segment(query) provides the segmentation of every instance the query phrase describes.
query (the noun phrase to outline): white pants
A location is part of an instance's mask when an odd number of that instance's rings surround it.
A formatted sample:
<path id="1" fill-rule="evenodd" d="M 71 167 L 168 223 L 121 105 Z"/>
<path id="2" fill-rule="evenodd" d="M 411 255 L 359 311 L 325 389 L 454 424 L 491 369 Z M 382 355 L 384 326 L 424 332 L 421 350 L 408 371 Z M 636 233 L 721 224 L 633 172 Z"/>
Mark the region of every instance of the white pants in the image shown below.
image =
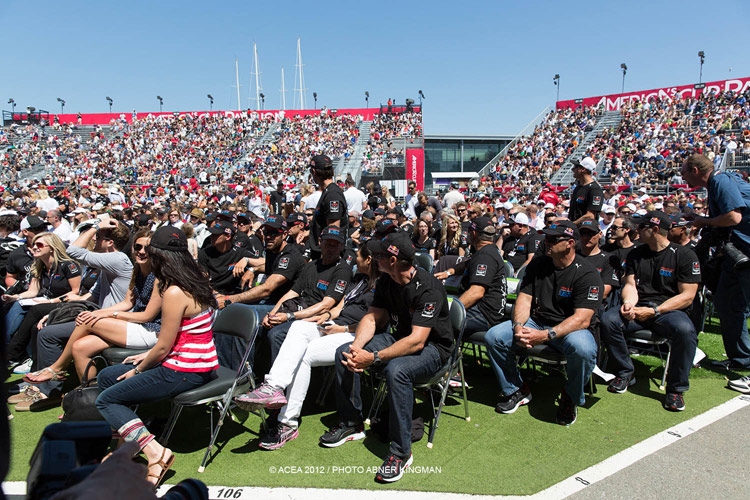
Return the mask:
<path id="1" fill-rule="evenodd" d="M 334 365 L 336 349 L 344 344 L 354 340 L 354 333 L 340 333 L 328 335 L 322 335 L 315 323 L 301 320 L 297 320 L 291 326 L 277 356 L 272 368 L 265 378 L 266 383 L 286 391 L 287 405 L 281 409 L 278 421 L 288 426 L 297 427 L 303 403 L 309 387 L 311 367 Z"/>

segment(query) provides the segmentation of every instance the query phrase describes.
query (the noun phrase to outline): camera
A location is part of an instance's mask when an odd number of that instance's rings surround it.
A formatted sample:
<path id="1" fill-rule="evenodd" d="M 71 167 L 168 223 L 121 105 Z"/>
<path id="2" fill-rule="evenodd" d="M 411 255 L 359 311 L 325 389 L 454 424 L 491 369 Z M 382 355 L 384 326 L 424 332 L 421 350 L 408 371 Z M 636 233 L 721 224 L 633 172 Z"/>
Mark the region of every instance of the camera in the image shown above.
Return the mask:
<path id="1" fill-rule="evenodd" d="M 729 259 L 736 271 L 741 271 L 750 268 L 750 258 L 731 242 L 731 231 L 723 228 L 709 228 L 701 233 L 701 239 L 696 249 L 696 251 L 703 265 L 705 257 L 719 258 L 723 257 Z M 715 248 L 712 256 L 710 248 Z"/>

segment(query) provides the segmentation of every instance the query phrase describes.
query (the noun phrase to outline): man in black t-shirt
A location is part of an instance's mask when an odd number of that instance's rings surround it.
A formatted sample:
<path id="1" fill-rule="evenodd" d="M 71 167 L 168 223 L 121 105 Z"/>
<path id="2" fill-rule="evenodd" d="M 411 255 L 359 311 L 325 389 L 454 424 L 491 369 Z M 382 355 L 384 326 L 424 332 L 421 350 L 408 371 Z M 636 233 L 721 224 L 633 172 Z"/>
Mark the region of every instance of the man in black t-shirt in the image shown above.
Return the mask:
<path id="1" fill-rule="evenodd" d="M 376 475 L 376 481 L 391 482 L 401 479 L 404 469 L 412 463 L 411 446 L 411 430 L 414 384 L 436 374 L 450 356 L 454 342 L 446 293 L 440 282 L 426 271 L 412 266 L 415 249 L 408 236 L 400 231 L 388 235 L 385 239 L 369 243 L 382 274 L 376 284 L 374 301 L 368 312 L 359 323 L 354 341 L 339 348 L 336 354 L 336 390 L 338 415 L 341 423 L 330 430 L 319 439 L 324 447 L 336 447 L 348 441 L 364 438 L 359 373 L 369 367 L 382 367 L 388 389 L 390 405 L 389 435 L 391 440 L 389 456 Z M 391 333 L 375 333 L 383 330 L 390 321 Z"/>
<path id="2" fill-rule="evenodd" d="M 585 403 L 584 387 L 594 369 L 597 352 L 596 342 L 589 328 L 595 314 L 601 305 L 603 285 L 601 278 L 595 268 L 574 251 L 580 233 L 570 220 L 561 220 L 553 223 L 543 231 L 545 238 L 545 255 L 533 259 L 528 265 L 514 306 L 512 319 L 490 329 L 485 337 L 491 362 L 504 397 L 498 403 L 495 410 L 499 413 L 512 413 L 531 400 L 531 392 L 521 378 L 516 359 L 517 353 L 544 343 L 564 354 L 567 362 L 566 369 L 568 377 L 557 412 L 557 422 L 562 425 L 571 425 L 577 419 L 577 407 Z"/>
<path id="3" fill-rule="evenodd" d="M 317 155 L 311 159 L 310 166 L 314 182 L 322 187 L 322 193 L 314 212 L 310 231 L 311 261 L 319 258 L 321 254 L 320 241 L 321 230 L 326 227 L 332 225 L 341 228 L 345 234 L 348 224 L 347 203 L 342 189 L 333 180 L 333 165 L 331 159 L 325 155 Z"/>
<path id="4" fill-rule="evenodd" d="M 288 292 L 278 299 L 271 311 L 263 318 L 263 327 L 267 330 L 272 350 L 272 362 L 274 361 L 293 321 L 319 315 L 329 311 L 343 298 L 345 290 L 352 278 L 352 268 L 342 260 L 341 255 L 345 242 L 343 230 L 336 226 L 328 226 L 321 233 L 321 257 L 306 264 Z"/>
<path id="5" fill-rule="evenodd" d="M 256 304 L 261 301 L 266 301 L 267 304 L 254 306 L 261 318 L 271 311 L 275 303 L 291 289 L 306 264 L 304 259 L 295 246 L 289 244 L 286 240 L 288 235 L 287 228 L 287 222 L 279 216 L 270 215 L 263 224 L 263 232 L 266 248 L 266 257 L 265 264 L 259 268 L 251 268 L 247 271 L 255 275 L 258 271 L 265 270 L 268 276 L 265 282 L 246 291 L 235 295 L 217 296 L 218 306 L 222 308 L 232 303 Z"/>
<path id="6" fill-rule="evenodd" d="M 223 221 L 219 221 L 207 229 L 211 235 L 210 245 L 200 250 L 198 254 L 198 262 L 209 274 L 211 286 L 216 292 L 223 294 L 232 294 L 239 291 L 241 276 L 234 273 L 235 264 L 242 259 L 250 257 L 250 253 L 245 249 L 233 246 L 236 228 L 231 223 Z"/>
<path id="7" fill-rule="evenodd" d="M 602 188 L 593 178 L 593 173 L 596 168 L 596 164 L 591 157 L 586 157 L 581 160 L 574 162 L 572 169 L 573 174 L 577 182 L 570 199 L 569 215 L 568 218 L 576 224 L 580 223 L 584 218 L 589 218 L 595 220 L 599 220 L 599 213 L 603 207 L 604 195 Z"/>
<path id="8" fill-rule="evenodd" d="M 671 411 L 683 411 L 685 406 L 682 394 L 689 389 L 689 375 L 697 345 L 697 332 L 687 312 L 695 297 L 701 278 L 700 264 L 694 252 L 688 248 L 671 243 L 666 237 L 671 225 L 671 219 L 662 211 L 652 211 L 643 216 L 638 228 L 640 239 L 644 244 L 634 250 L 628 255 L 622 292 L 622 306 L 618 309 L 611 309 L 602 316 L 601 323 L 602 340 L 610 355 L 610 370 L 617 376 L 609 384 L 609 392 L 624 393 L 634 382 L 634 369 L 625 338 L 625 334 L 648 328 L 656 334 L 671 340 L 672 348 L 668 366 L 667 387 L 664 408 Z"/>
<path id="9" fill-rule="evenodd" d="M 603 300 L 607 299 L 613 291 L 618 289 L 620 285 L 620 281 L 618 271 L 620 264 L 616 255 L 612 255 L 600 249 L 601 235 L 601 230 L 599 224 L 595 221 L 586 218 L 579 226 L 579 231 L 581 239 L 578 254 L 586 258 L 598 271 L 603 281 L 604 287 L 602 296 Z"/>
<path id="10" fill-rule="evenodd" d="M 284 187 L 283 183 L 280 179 L 277 183 L 277 189 L 271 192 L 270 197 L 270 203 L 271 213 L 281 216 L 286 197 L 283 189 Z"/>
<path id="11" fill-rule="evenodd" d="M 511 238 L 504 244 L 503 249 L 505 260 L 509 261 L 513 266 L 515 274 L 524 266 L 528 264 L 534 256 L 543 238 L 535 229 L 529 227 L 529 220 L 527 214 L 519 213 L 514 216 L 510 228 L 510 234 Z"/>

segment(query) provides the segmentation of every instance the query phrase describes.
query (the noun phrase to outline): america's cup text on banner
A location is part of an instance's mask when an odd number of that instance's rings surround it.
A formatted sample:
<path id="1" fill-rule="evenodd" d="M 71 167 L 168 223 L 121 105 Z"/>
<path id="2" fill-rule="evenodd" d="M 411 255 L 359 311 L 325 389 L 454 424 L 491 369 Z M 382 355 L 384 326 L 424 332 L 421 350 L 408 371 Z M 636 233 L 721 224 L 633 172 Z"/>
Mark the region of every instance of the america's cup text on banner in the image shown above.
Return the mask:
<path id="1" fill-rule="evenodd" d="M 406 149 L 406 177 L 407 181 L 412 181 L 416 182 L 417 188 L 421 192 L 424 188 L 424 149 Z"/>

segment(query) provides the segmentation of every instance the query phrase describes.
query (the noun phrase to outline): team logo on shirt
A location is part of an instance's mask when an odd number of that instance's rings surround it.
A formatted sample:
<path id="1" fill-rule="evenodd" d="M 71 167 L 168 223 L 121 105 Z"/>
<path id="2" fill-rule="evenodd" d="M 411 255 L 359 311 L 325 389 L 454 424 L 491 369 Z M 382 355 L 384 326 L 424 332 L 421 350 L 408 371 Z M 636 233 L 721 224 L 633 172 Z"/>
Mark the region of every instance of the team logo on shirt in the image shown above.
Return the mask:
<path id="1" fill-rule="evenodd" d="M 602 203 L 602 199 L 601 196 L 594 196 L 593 199 L 592 204 L 595 205 L 599 205 Z"/>
<path id="2" fill-rule="evenodd" d="M 76 264 L 72 263 L 69 263 L 68 267 L 71 272 L 75 272 L 77 269 Z"/>
<path id="3" fill-rule="evenodd" d="M 599 295 L 600 291 L 598 286 L 592 286 L 589 288 L 588 295 L 588 300 L 595 300 L 595 301 L 599 299 Z"/>
<path id="4" fill-rule="evenodd" d="M 660 275 L 666 277 L 672 277 L 674 270 L 674 269 L 667 268 L 663 267 L 660 267 L 659 272 Z"/>
<path id="5" fill-rule="evenodd" d="M 434 317 L 435 309 L 435 303 L 433 302 L 431 303 L 425 303 L 422 313 L 422 317 L 429 318 L 430 318 Z"/>
<path id="6" fill-rule="evenodd" d="M 577 196 L 576 202 L 579 203 L 584 203 L 585 200 L 583 196 L 579 196 L 578 198 Z"/>
<path id="7" fill-rule="evenodd" d="M 558 296 L 569 298 L 567 297 L 572 297 L 572 289 L 567 287 L 561 286 L 558 292 Z"/>
<path id="8" fill-rule="evenodd" d="M 55 274 L 52 279 L 54 280 L 58 280 L 61 279 L 61 275 L 59 274 Z"/>
<path id="9" fill-rule="evenodd" d="M 321 280 L 319 280 L 316 286 L 318 289 L 327 290 L 328 287 L 330 282 Z"/>
<path id="10" fill-rule="evenodd" d="M 700 265 L 698 261 L 692 263 L 692 274 L 695 275 L 700 275 L 701 271 L 700 270 Z"/>
<path id="11" fill-rule="evenodd" d="M 347 283 L 345 280 L 338 280 L 335 286 L 335 291 L 340 293 L 344 291 L 346 287 Z"/>
<path id="12" fill-rule="evenodd" d="M 330 201 L 329 205 L 331 213 L 332 212 L 339 212 L 340 208 L 339 201 L 337 201 L 333 200 L 335 201 Z"/>
<path id="13" fill-rule="evenodd" d="M 486 276 L 487 270 L 487 265 L 483 264 L 481 264 L 477 266 L 476 271 L 476 276 Z"/>
<path id="14" fill-rule="evenodd" d="M 525 245 L 518 245 L 517 248 L 518 251 L 524 251 L 525 249 Z"/>
<path id="15" fill-rule="evenodd" d="M 539 245 L 541 242 L 541 240 L 535 240 L 535 249 L 538 249 Z"/>
<path id="16" fill-rule="evenodd" d="M 287 257 L 282 257 L 279 261 L 278 268 L 281 269 L 287 269 L 289 264 L 289 258 Z"/>

